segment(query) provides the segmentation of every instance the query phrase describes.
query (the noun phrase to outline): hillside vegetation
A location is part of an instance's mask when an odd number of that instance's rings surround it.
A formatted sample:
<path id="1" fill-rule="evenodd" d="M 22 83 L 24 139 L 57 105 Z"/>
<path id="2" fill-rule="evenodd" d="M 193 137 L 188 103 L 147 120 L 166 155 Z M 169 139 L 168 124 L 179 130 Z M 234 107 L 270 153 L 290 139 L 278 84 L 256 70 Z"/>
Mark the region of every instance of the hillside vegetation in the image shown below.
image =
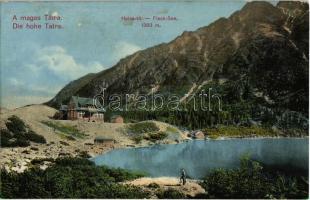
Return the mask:
<path id="1" fill-rule="evenodd" d="M 291 174 L 289 175 L 275 168 L 269 169 L 264 167 L 259 163 L 242 157 L 239 168 L 230 170 L 220 169 L 216 169 L 205 177 L 201 185 L 206 190 L 201 190 L 194 196 L 187 196 L 189 192 L 187 186 L 173 185 L 162 185 L 155 183 L 151 183 L 142 187 L 138 184 L 134 185 L 129 183 L 141 182 L 144 179 L 136 179 L 143 176 L 143 174 L 120 169 L 113 169 L 103 166 L 95 166 L 90 160 L 79 158 L 63 158 L 55 160 L 55 164 L 45 170 L 35 168 L 19 174 L 13 173 L 8 173 L 4 170 L 1 170 L 1 198 L 128 198 L 161 198 L 165 199 L 184 198 L 236 198 L 238 199 L 249 198 L 303 199 L 308 197 L 308 180 L 306 175 Z M 195 186 L 189 181 L 188 185 Z"/>
<path id="2" fill-rule="evenodd" d="M 1 170 L 1 198 L 144 198 L 148 197 L 148 194 L 137 187 L 118 184 L 119 182 L 136 178 L 141 177 L 141 174 L 134 173 L 119 169 L 112 169 L 102 166 L 103 167 L 96 166 L 90 161 L 86 159 L 76 158 L 62 158 L 56 160 L 54 165 L 45 170 L 34 168 L 25 172 L 20 174 L 8 173 L 4 170 Z"/>
<path id="3" fill-rule="evenodd" d="M 204 197 L 207 198 L 224 199 L 228 198 L 237 199 L 252 199 L 250 198 L 259 199 L 259 198 L 266 199 L 303 199 L 308 198 L 308 178 L 306 174 L 295 174 L 282 172 L 274 168 L 264 168 L 261 164 L 246 157 L 243 157 L 240 162 L 240 168 L 231 170 L 219 169 L 215 170 L 206 177 L 202 185 L 208 192 Z"/>
<path id="4" fill-rule="evenodd" d="M 30 142 L 41 143 L 46 143 L 46 139 L 43 136 L 39 135 L 32 130 L 28 127 L 25 124 L 20 118 L 14 115 L 10 117 L 9 117 L 7 122 L 6 123 L 6 128 L 8 129 L 1 129 L 1 147 L 22 147 L 29 146 Z"/>

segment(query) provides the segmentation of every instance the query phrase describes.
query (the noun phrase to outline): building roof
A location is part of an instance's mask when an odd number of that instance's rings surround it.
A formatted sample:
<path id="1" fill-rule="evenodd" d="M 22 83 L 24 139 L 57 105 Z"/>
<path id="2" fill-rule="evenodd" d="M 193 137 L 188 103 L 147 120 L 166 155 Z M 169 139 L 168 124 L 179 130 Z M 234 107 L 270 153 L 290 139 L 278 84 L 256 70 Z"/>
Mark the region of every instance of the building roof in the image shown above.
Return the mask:
<path id="1" fill-rule="evenodd" d="M 75 106 L 74 110 L 79 111 L 84 111 L 92 113 L 104 113 L 105 111 L 105 110 L 102 105 L 99 101 L 93 102 L 95 101 L 91 98 L 80 97 L 76 96 L 72 96 L 71 98 Z M 61 105 L 59 109 L 61 111 L 66 111 L 68 110 L 68 106 L 66 105 Z M 94 107 L 89 107 L 89 106 L 93 106 Z M 100 108 L 96 108 L 96 106 L 98 107 Z M 95 105 L 93 104 L 96 103 Z"/>
<path id="2" fill-rule="evenodd" d="M 81 109 L 81 107 L 88 106 L 94 106 L 94 103 L 96 103 L 96 107 L 97 106 L 101 108 L 94 108 L 95 110 L 95 112 L 105 112 L 105 110 L 106 109 L 102 108 L 102 104 L 98 101 L 94 101 L 94 99 L 90 98 L 81 97 L 75 96 L 73 96 L 71 97 L 77 109 Z M 93 110 L 86 110 L 91 112 Z"/>
<path id="3" fill-rule="evenodd" d="M 104 113 L 105 111 L 105 109 L 103 108 L 87 108 L 79 107 L 74 109 L 77 111 L 83 111 L 91 113 Z"/>
<path id="4" fill-rule="evenodd" d="M 68 107 L 67 105 L 61 105 L 59 110 L 63 111 L 67 111 Z"/>
<path id="5" fill-rule="evenodd" d="M 83 106 L 92 105 L 93 105 L 93 99 L 91 98 L 80 97 L 76 96 L 72 96 L 72 99 L 76 106 L 77 105 L 79 107 Z"/>

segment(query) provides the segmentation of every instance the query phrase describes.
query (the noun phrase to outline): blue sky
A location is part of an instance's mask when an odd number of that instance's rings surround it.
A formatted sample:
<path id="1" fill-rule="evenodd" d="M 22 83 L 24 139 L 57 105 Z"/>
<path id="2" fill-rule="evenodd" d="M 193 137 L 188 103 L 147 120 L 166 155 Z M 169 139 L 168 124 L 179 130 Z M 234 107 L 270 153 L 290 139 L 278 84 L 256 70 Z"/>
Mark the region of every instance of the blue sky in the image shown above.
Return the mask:
<path id="1" fill-rule="evenodd" d="M 205 26 L 221 17 L 227 17 L 244 6 L 245 1 L 215 1 L 151 2 L 144 2 L 140 1 L 130 2 L 34 2 L 30 3 L 22 2 L 1 3 L 1 56 L 0 62 L 1 68 L 1 107 L 13 108 L 34 103 L 41 103 L 50 99 L 64 86 L 71 81 L 91 72 L 98 72 L 113 66 L 119 59 L 131 54 L 138 50 L 144 49 L 163 42 L 169 42 L 184 31 L 193 31 L 200 27 Z M 12 30 L 12 16 L 43 16 L 47 14 L 62 17 L 61 23 L 65 29 L 57 30 Z M 131 25 L 125 25 L 121 20 L 121 16 L 143 16 L 148 17 L 169 15 L 177 17 L 178 21 L 172 21 L 161 22 L 161 28 L 141 28 L 141 22 L 135 22 Z M 46 23 L 41 19 L 38 23 Z"/>

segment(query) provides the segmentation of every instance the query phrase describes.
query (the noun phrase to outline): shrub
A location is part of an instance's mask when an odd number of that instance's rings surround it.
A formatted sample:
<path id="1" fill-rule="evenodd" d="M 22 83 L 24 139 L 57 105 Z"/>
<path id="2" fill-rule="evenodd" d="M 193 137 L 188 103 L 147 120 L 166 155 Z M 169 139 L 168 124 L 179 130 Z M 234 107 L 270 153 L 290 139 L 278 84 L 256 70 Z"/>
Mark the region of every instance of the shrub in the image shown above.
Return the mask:
<path id="1" fill-rule="evenodd" d="M 145 122 L 140 122 L 135 124 L 131 124 L 127 127 L 128 131 L 131 135 L 133 140 L 138 144 L 139 143 L 143 140 L 141 139 L 149 140 L 153 142 L 160 140 L 162 140 L 168 136 L 169 135 L 165 132 L 159 131 L 160 130 L 154 122 L 147 121 Z M 176 130 L 172 127 L 170 129 L 168 128 L 166 129 L 170 131 L 174 131 Z"/>
<path id="2" fill-rule="evenodd" d="M 87 151 L 84 151 L 80 152 L 78 156 L 82 158 L 91 158 L 91 157 L 88 153 Z"/>
<path id="3" fill-rule="evenodd" d="M 15 134 L 22 134 L 26 132 L 26 127 L 23 121 L 18 117 L 14 115 L 8 118 L 8 120 L 10 121 L 6 122 L 6 126 L 8 129 L 10 131 Z"/>
<path id="4" fill-rule="evenodd" d="M 4 137 L 2 138 L 1 136 L 1 147 L 25 147 L 30 145 L 30 141 L 32 141 L 38 143 L 46 143 L 46 141 L 44 137 L 36 134 L 30 133 L 31 134 L 25 133 L 27 134 L 21 134 L 13 135 L 15 136 L 11 139 Z"/>
<path id="5" fill-rule="evenodd" d="M 134 143 L 138 144 L 142 141 L 143 137 L 140 135 L 135 135 L 137 136 L 133 136 L 132 139 L 136 142 Z"/>
<path id="6" fill-rule="evenodd" d="M 10 139 L 13 138 L 13 134 L 8 130 L 6 129 L 2 129 L 0 130 L 1 138 L 6 138 Z"/>
<path id="7" fill-rule="evenodd" d="M 87 159 L 81 158 L 61 157 L 63 158 L 60 158 L 56 159 L 55 163 L 59 166 L 74 166 L 85 165 L 85 166 L 87 165 L 94 166 L 94 163 L 91 161 Z"/>
<path id="8" fill-rule="evenodd" d="M 10 147 L 26 147 L 30 145 L 30 142 L 24 138 L 19 138 L 15 140 L 16 141 L 11 142 Z"/>
<path id="9" fill-rule="evenodd" d="M 156 183 L 152 182 L 154 183 L 150 183 L 148 186 L 148 188 L 160 188 L 160 186 Z"/>
<path id="10" fill-rule="evenodd" d="M 10 143 L 9 138 L 5 137 L 2 137 L 1 135 L 1 147 L 10 147 L 11 141 Z"/>
<path id="11" fill-rule="evenodd" d="M 13 136 L 9 131 L 5 129 L 1 129 L 0 132 L 1 136 L 0 140 L 1 138 L 1 147 L 9 147 L 11 143 L 10 140 L 12 137 L 13 139 Z"/>
<path id="12" fill-rule="evenodd" d="M 144 173 L 138 172 L 129 171 L 124 169 L 118 168 L 109 168 L 105 166 L 101 166 L 102 170 L 110 176 L 114 178 L 116 182 L 120 182 L 128 180 L 131 180 L 143 177 L 146 175 Z"/>
<path id="13" fill-rule="evenodd" d="M 141 134 L 151 132 L 159 131 L 159 129 L 155 123 L 153 122 L 138 122 L 140 123 L 131 124 L 128 126 L 128 130 L 132 133 L 135 134 Z"/>
<path id="14" fill-rule="evenodd" d="M 266 193 L 270 193 L 270 185 L 265 177 L 262 172 L 262 167 L 257 162 L 246 160 L 248 159 L 242 159 L 240 169 L 234 170 L 228 170 L 220 169 L 216 170 L 208 176 L 206 180 L 208 193 L 211 195 L 211 198 L 227 198 L 265 198 Z"/>
<path id="15" fill-rule="evenodd" d="M 44 161 L 52 162 L 56 161 L 52 158 L 36 158 L 32 160 L 31 159 L 31 164 L 35 165 L 38 164 L 43 164 Z"/>
<path id="16" fill-rule="evenodd" d="M 242 158 L 240 164 L 240 168 L 231 170 L 218 169 L 209 174 L 202 185 L 208 193 L 208 198 L 238 198 L 236 199 L 250 198 L 307 198 L 308 192 L 308 183 L 303 181 L 298 182 L 293 178 L 289 176 L 281 175 L 277 172 L 272 174 L 264 171 L 262 166 L 258 162 L 252 161 L 247 158 Z"/>
<path id="17" fill-rule="evenodd" d="M 24 134 L 14 134 L 9 131 L 10 130 L 3 129 L 0 131 L 1 137 L 1 147 L 23 147 L 28 146 L 30 145 L 29 141 L 25 138 Z"/>
<path id="18" fill-rule="evenodd" d="M 26 127 L 24 122 L 18 117 L 14 115 L 8 118 L 9 122 L 6 122 L 6 126 L 8 130 L 3 129 L 2 131 L 1 129 L 1 147 L 22 147 L 29 146 L 31 141 L 38 143 L 46 143 L 46 141 L 44 137 L 40 135 L 39 135 L 30 129 Z"/>
<path id="19" fill-rule="evenodd" d="M 26 134 L 26 138 L 31 141 L 37 143 L 44 143 L 45 145 L 46 141 L 46 140 L 43 136 L 39 135 L 33 131 L 31 130 Z"/>
<path id="20" fill-rule="evenodd" d="M 169 135 L 165 132 L 159 131 L 161 132 L 153 133 L 148 134 L 148 139 L 154 142 L 155 141 L 166 139 L 165 138 Z"/>
<path id="21" fill-rule="evenodd" d="M 175 189 L 171 188 L 168 189 L 163 191 L 161 191 L 157 192 L 156 195 L 159 199 L 182 199 L 186 198 L 185 194 L 184 194 L 181 192 Z"/>
<path id="22" fill-rule="evenodd" d="M 125 170 L 113 169 L 97 166 L 92 162 L 86 159 L 78 158 L 63 158 L 59 159 L 56 159 L 55 164 L 44 170 L 37 168 L 33 168 L 22 173 L 9 173 L 2 169 L 1 172 L 1 198 L 123 198 L 127 199 L 132 198 L 148 198 L 149 194 L 138 187 L 125 185 L 116 183 L 116 180 L 125 180 L 129 177 L 133 176 L 131 173 Z"/>
<path id="23" fill-rule="evenodd" d="M 173 133 L 177 133 L 178 131 L 178 129 L 177 128 L 172 126 L 168 126 L 166 129 L 167 132 Z"/>

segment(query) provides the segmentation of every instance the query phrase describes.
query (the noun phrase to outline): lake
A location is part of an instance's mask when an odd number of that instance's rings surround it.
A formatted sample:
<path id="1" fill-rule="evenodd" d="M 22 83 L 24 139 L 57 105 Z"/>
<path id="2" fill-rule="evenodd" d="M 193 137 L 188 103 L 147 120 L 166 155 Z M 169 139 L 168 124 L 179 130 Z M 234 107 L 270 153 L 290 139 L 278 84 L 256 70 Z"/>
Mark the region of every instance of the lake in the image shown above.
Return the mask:
<path id="1" fill-rule="evenodd" d="M 195 140 L 178 144 L 162 145 L 156 145 L 149 147 L 118 149 L 96 157 L 92 159 L 97 165 L 106 165 L 112 167 L 118 167 L 126 169 L 142 171 L 153 177 L 166 176 L 179 176 L 181 167 L 185 169 L 188 175 L 192 178 L 202 178 L 213 169 L 218 168 L 235 168 L 239 166 L 240 157 L 247 154 L 253 159 L 268 165 L 279 165 L 304 170 L 308 170 L 308 147 L 309 145 L 308 138 L 263 138 L 261 139 L 237 139 L 215 140 Z"/>

